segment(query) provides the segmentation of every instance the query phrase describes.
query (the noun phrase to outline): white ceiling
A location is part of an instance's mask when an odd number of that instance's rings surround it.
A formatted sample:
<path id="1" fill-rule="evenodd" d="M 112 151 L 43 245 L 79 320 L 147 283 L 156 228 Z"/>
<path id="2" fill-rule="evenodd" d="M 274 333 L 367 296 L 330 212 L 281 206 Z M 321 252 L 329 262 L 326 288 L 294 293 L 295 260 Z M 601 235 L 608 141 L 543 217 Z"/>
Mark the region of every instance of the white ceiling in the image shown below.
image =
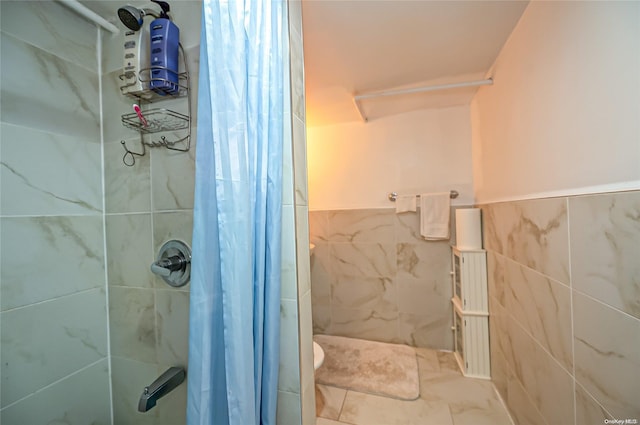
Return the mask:
<path id="1" fill-rule="evenodd" d="M 476 80 L 483 79 L 528 4 L 528 0 L 472 1 L 444 0 L 440 1 L 420 0 L 302 0 L 307 116 L 307 125 L 319 125 L 361 120 L 353 101 L 353 95 L 374 91 Z M 419 109 L 468 104 L 477 88 L 466 88 L 361 101 L 362 110 L 369 119 Z M 84 4 L 109 20 L 116 22 L 116 8 L 128 3 L 137 5 L 147 3 L 139 0 L 83 0 Z M 194 2 L 172 0 L 172 12 L 179 15 L 186 5 Z"/>
<path id="2" fill-rule="evenodd" d="M 318 125 L 361 120 L 353 102 L 353 95 L 367 92 L 483 79 L 527 5 L 529 1 L 438 1 L 362 0 L 356 1 L 302 0 L 307 113 L 307 125 Z M 477 88 L 467 88 L 362 101 L 363 110 L 369 119 L 418 109 L 468 104 Z"/>

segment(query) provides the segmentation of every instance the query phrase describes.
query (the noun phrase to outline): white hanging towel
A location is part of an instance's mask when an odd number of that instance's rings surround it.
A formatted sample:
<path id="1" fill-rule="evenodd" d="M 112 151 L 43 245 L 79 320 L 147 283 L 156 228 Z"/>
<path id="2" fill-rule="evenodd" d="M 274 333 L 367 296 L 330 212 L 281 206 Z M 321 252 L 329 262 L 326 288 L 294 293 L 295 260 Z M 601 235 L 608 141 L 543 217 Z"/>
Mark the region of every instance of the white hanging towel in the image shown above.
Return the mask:
<path id="1" fill-rule="evenodd" d="M 398 195 L 396 198 L 396 213 L 411 212 L 416 212 L 416 195 Z"/>
<path id="2" fill-rule="evenodd" d="M 420 230 L 422 237 L 427 240 L 448 240 L 450 236 L 449 222 L 450 214 L 450 192 L 441 192 L 439 193 L 429 193 L 420 195 L 420 209 L 421 207 L 420 219 L 421 223 Z"/>

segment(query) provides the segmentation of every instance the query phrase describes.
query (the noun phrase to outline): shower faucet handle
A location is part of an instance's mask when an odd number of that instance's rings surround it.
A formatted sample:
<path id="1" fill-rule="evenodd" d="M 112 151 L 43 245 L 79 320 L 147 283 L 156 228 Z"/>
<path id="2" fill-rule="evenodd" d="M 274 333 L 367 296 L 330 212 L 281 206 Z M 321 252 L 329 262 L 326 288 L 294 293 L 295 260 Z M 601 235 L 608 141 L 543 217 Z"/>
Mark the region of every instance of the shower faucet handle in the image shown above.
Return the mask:
<path id="1" fill-rule="evenodd" d="M 151 265 L 151 271 L 156 274 L 162 276 L 168 276 L 174 271 L 180 270 L 184 268 L 187 262 L 185 258 L 178 255 L 173 256 L 169 257 L 157 261 Z"/>
<path id="2" fill-rule="evenodd" d="M 153 273 L 160 276 L 165 277 L 166 277 L 170 276 L 171 272 L 169 269 L 161 266 L 157 262 L 152 264 L 150 268 Z"/>
<path id="3" fill-rule="evenodd" d="M 163 278 L 164 281 L 171 286 L 176 287 L 184 286 L 189 281 L 190 275 L 190 271 L 191 253 L 190 249 L 183 241 L 173 240 L 165 243 L 161 248 L 156 261 L 151 264 L 150 268 L 153 273 Z"/>

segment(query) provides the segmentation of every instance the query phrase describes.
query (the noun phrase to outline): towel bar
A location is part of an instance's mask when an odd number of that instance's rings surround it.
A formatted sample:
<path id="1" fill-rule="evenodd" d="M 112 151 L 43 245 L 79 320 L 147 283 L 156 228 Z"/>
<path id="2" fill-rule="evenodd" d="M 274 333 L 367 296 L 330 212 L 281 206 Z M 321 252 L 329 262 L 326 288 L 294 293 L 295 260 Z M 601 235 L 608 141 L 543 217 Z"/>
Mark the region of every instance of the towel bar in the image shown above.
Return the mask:
<path id="1" fill-rule="evenodd" d="M 391 202 L 395 202 L 397 199 L 398 194 L 396 192 L 392 192 L 388 194 L 388 198 Z M 450 198 L 453 199 L 457 198 L 459 195 L 459 193 L 455 190 L 451 190 L 450 193 Z M 421 195 L 416 195 L 417 198 L 421 197 L 419 196 Z"/>

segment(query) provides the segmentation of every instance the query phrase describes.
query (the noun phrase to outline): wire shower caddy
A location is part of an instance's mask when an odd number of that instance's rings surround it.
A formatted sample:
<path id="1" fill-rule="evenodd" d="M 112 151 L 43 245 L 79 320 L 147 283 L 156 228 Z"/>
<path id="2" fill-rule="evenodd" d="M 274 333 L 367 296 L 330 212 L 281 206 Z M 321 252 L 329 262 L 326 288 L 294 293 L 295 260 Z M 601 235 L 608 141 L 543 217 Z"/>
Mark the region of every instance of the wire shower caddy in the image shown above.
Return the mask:
<path id="1" fill-rule="evenodd" d="M 119 75 L 121 81 L 134 77 L 146 86 L 150 87 L 151 82 L 165 82 L 176 83 L 164 78 L 152 78 L 152 71 L 165 70 L 179 77 L 175 92 L 154 88 L 147 88 L 141 93 L 135 94 L 124 90 L 135 85 L 135 82 L 119 86 L 122 94 L 139 102 L 140 106 L 169 99 L 187 97 L 187 115 L 165 108 L 156 108 L 143 110 L 144 121 L 140 119 L 136 112 L 123 114 L 121 120 L 123 126 L 138 131 L 140 138 L 141 151 L 136 152 L 127 147 L 125 140 L 120 141 L 126 153 L 122 157 L 123 163 L 127 166 L 135 166 L 136 158 L 145 156 L 147 148 L 164 147 L 170 150 L 185 152 L 190 151 L 191 137 L 191 122 L 192 124 L 190 77 L 189 77 L 187 56 L 181 42 L 179 46 L 184 66 L 184 72 L 176 72 L 165 67 L 154 66 L 141 69 L 139 73 L 130 72 Z M 145 140 L 145 135 L 150 135 L 161 132 L 180 132 L 187 131 L 183 136 L 170 141 L 164 134 L 159 139 L 153 140 L 148 136 L 149 140 Z"/>

